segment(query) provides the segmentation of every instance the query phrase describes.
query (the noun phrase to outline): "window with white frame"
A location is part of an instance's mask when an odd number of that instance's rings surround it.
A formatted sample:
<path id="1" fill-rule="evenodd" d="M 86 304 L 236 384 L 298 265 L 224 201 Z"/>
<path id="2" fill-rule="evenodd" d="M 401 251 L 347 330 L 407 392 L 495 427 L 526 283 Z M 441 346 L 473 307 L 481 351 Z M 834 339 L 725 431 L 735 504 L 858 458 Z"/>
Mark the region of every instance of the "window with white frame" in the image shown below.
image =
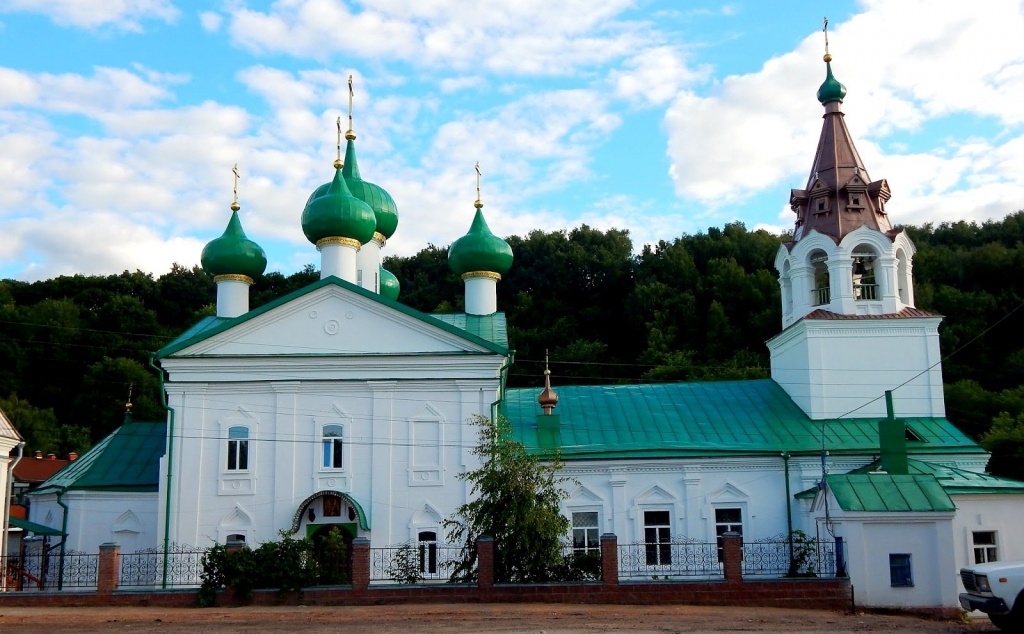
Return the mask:
<path id="1" fill-rule="evenodd" d="M 715 508 L 715 528 L 717 545 L 718 559 L 721 562 L 723 558 L 723 535 L 728 532 L 732 532 L 737 533 L 742 536 L 743 532 L 742 515 L 742 509 L 734 507 Z"/>
<path id="2" fill-rule="evenodd" d="M 341 425 L 332 424 L 326 425 L 322 428 L 322 467 L 326 469 L 339 469 L 343 468 L 343 429 Z"/>
<path id="3" fill-rule="evenodd" d="M 668 565 L 672 564 L 671 541 L 671 520 L 669 511 L 644 511 L 644 530 L 646 565 Z"/>
<path id="4" fill-rule="evenodd" d="M 573 552 L 583 554 L 600 552 L 600 547 L 598 525 L 598 513 L 595 511 L 571 512 Z"/>
<path id="5" fill-rule="evenodd" d="M 246 471 L 249 467 L 249 431 L 248 427 L 242 426 L 233 426 L 228 429 L 228 440 L 227 447 L 228 451 L 227 462 L 227 471 Z"/>
<path id="6" fill-rule="evenodd" d="M 997 561 L 998 559 L 996 535 L 996 531 L 974 531 L 972 535 L 974 559 L 974 563 L 978 564 Z"/>

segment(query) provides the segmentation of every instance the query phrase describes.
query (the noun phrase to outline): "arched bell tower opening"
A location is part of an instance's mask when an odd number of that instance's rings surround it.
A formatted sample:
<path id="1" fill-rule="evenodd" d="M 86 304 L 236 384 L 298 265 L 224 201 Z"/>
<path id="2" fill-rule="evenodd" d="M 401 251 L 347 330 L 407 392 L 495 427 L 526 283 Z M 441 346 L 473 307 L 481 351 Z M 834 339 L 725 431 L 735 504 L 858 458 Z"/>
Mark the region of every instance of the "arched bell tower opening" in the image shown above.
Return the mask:
<path id="1" fill-rule="evenodd" d="M 827 306 L 831 301 L 831 278 L 829 270 L 829 261 L 828 254 L 820 249 L 814 249 L 808 256 L 808 264 L 811 270 L 811 294 L 810 305 L 814 307 Z"/>

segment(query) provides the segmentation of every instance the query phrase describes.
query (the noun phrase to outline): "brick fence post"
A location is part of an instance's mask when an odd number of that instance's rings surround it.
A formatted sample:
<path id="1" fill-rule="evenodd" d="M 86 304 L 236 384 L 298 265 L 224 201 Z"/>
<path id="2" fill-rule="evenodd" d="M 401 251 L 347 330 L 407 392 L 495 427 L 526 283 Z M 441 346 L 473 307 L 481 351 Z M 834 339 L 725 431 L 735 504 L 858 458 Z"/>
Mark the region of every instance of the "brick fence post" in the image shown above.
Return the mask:
<path id="1" fill-rule="evenodd" d="M 358 537 L 352 540 L 352 586 L 355 591 L 364 591 L 368 589 L 370 578 L 370 542 L 368 538 L 364 537 Z"/>
<path id="2" fill-rule="evenodd" d="M 477 555 L 478 577 L 478 586 L 481 590 L 488 591 L 493 588 L 494 580 L 494 542 L 492 537 L 484 535 L 477 538 Z"/>
<path id="3" fill-rule="evenodd" d="M 103 543 L 99 548 L 97 586 L 97 594 L 107 596 L 111 595 L 118 586 L 119 582 L 119 567 L 120 554 L 119 545 L 115 543 Z"/>
<path id="4" fill-rule="evenodd" d="M 742 538 L 740 534 L 735 532 L 727 532 L 722 535 L 724 572 L 725 578 L 728 583 L 743 583 L 742 565 L 743 561 L 742 548 Z"/>
<path id="5" fill-rule="evenodd" d="M 618 551 L 617 536 L 612 533 L 606 533 L 601 535 L 600 540 L 602 581 L 605 586 L 617 586 L 619 582 L 618 559 Z"/>

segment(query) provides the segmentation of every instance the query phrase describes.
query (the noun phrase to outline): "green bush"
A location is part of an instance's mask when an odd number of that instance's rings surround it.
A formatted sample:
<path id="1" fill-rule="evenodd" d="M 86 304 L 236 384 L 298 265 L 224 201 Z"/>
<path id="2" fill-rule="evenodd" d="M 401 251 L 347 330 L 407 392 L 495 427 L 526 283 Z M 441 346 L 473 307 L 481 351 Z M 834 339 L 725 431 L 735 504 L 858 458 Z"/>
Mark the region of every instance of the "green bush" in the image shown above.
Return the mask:
<path id="1" fill-rule="evenodd" d="M 254 550 L 245 547 L 231 552 L 222 544 L 214 545 L 204 553 L 202 579 L 198 600 L 200 606 L 215 606 L 217 592 L 229 588 L 236 599 L 251 600 L 254 589 L 277 589 L 280 593 L 299 592 L 304 588 L 318 583 L 320 569 L 313 554 L 313 542 L 307 538 L 297 540 L 282 532 L 281 541 L 264 543 Z"/>

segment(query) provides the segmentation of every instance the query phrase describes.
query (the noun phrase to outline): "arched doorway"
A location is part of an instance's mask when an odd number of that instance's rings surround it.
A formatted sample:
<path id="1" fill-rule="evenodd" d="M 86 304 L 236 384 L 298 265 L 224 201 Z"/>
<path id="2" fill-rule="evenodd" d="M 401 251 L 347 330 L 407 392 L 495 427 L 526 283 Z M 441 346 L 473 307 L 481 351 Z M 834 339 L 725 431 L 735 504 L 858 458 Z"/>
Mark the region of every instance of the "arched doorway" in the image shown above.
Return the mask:
<path id="1" fill-rule="evenodd" d="M 319 583 L 325 585 L 341 585 L 351 583 L 352 541 L 354 537 L 355 528 L 354 524 L 307 525 L 308 534 L 313 543 L 314 555 L 319 567 Z"/>

